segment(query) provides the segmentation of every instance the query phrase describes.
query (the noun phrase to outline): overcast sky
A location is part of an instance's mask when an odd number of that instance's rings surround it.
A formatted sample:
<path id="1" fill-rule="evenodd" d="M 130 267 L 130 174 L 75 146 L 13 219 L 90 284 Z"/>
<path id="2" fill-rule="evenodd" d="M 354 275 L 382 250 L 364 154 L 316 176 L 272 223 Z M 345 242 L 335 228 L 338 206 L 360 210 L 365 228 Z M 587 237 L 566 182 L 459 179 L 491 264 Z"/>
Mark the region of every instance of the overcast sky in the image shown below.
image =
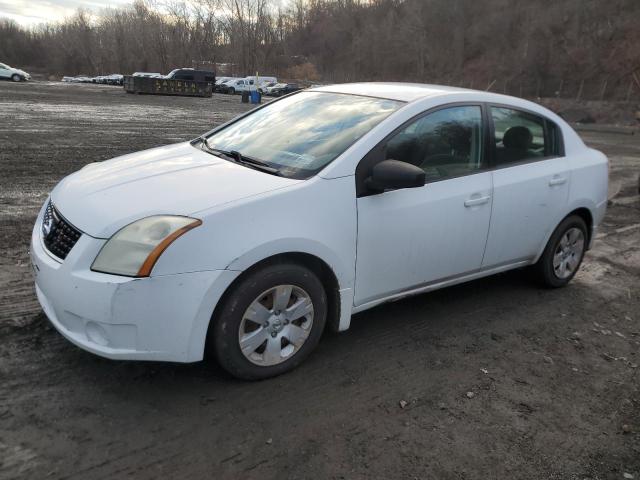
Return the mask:
<path id="1" fill-rule="evenodd" d="M 32 25 L 44 22 L 61 20 L 65 17 L 73 14 L 77 8 L 81 7 L 96 12 L 108 7 L 117 7 L 128 4 L 131 4 L 133 0 L 0 0 L 0 17 L 8 18 L 12 19 L 25 26 Z"/>

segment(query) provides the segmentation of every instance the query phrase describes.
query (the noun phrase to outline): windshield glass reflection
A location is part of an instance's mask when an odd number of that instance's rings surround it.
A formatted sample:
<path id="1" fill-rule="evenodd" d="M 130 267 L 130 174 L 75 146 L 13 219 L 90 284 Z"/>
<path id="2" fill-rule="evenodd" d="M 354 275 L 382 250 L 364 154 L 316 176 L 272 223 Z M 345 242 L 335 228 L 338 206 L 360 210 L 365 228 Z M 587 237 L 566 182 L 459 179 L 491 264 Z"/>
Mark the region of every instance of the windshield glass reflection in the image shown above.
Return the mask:
<path id="1" fill-rule="evenodd" d="M 320 170 L 386 117 L 403 105 L 403 102 L 384 99 L 342 94 L 314 92 L 303 92 L 274 102 L 208 137 L 208 143 L 211 148 L 224 151 L 238 151 L 244 155 L 264 161 L 279 170 L 282 175 L 294 178 L 307 178 Z"/>

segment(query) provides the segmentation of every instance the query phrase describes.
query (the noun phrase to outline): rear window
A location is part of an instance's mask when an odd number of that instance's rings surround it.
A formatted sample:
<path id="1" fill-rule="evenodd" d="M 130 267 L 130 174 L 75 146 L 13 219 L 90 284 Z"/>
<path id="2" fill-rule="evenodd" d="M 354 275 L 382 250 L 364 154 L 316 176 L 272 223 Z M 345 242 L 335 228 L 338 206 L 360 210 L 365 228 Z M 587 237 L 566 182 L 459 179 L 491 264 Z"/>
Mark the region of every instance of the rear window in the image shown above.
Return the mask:
<path id="1" fill-rule="evenodd" d="M 562 155 L 562 144 L 558 127 L 552 122 L 543 117 L 527 112 L 511 108 L 491 106 L 491 116 L 493 121 L 496 158 L 498 165 L 510 164 Z"/>

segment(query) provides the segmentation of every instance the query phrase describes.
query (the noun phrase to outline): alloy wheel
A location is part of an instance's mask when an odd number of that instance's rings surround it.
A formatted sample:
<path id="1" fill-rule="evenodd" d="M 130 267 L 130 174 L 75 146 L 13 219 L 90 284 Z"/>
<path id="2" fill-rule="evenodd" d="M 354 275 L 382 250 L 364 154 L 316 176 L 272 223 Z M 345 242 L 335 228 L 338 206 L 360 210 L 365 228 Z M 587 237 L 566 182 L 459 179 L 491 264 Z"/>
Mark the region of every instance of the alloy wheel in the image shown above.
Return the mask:
<path id="1" fill-rule="evenodd" d="M 287 360 L 297 353 L 304 344 L 309 336 L 313 324 L 314 310 L 313 303 L 309 294 L 302 288 L 292 285 L 278 285 L 260 294 L 246 309 L 239 327 L 238 338 L 240 348 L 243 354 L 251 363 L 261 366 L 271 366 L 279 364 Z"/>
<path id="2" fill-rule="evenodd" d="M 574 274 L 583 256 L 585 245 L 585 239 L 583 231 L 576 227 L 572 227 L 565 232 L 558 243 L 553 258 L 553 269 L 556 276 L 561 279 L 567 278 Z"/>

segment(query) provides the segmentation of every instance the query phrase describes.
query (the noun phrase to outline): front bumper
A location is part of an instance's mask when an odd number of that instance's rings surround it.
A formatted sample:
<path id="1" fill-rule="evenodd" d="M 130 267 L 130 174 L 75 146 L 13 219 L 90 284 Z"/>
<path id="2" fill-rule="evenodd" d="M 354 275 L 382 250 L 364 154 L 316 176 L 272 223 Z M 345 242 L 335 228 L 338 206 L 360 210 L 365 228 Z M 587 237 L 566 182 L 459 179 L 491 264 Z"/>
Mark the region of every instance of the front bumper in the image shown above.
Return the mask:
<path id="1" fill-rule="evenodd" d="M 90 266 L 105 241 L 83 234 L 64 261 L 55 258 L 44 247 L 41 235 L 42 211 L 33 230 L 30 250 L 35 278 L 36 295 L 45 313 L 55 328 L 71 342 L 88 351 L 107 358 L 118 359 L 188 362 L 202 360 L 207 329 L 214 308 L 223 293 L 240 272 L 225 270 L 207 271 L 137 278 L 131 278 L 90 271 Z"/>

